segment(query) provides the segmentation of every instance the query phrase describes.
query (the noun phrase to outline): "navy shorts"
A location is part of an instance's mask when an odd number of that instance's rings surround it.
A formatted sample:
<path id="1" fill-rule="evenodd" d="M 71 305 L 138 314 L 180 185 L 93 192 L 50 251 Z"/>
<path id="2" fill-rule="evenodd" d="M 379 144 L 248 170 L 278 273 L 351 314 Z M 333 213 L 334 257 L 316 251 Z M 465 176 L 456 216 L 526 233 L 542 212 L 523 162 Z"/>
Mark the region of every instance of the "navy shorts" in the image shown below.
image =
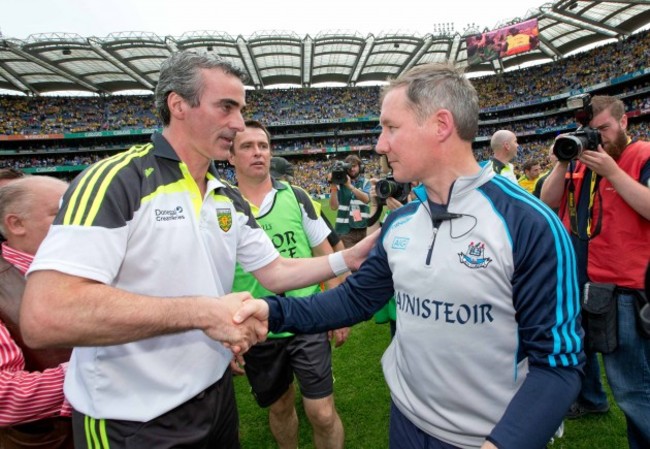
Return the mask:
<path id="1" fill-rule="evenodd" d="M 331 395 L 333 391 L 333 382 L 331 362 L 331 347 L 326 333 L 306 335 L 296 335 L 291 337 L 271 339 L 253 346 L 249 351 L 244 354 L 245 370 L 255 399 L 261 407 L 267 407 L 273 404 L 287 391 L 296 376 L 302 396 L 309 399 L 319 399 Z"/>
<path id="2" fill-rule="evenodd" d="M 181 447 L 187 449 L 240 449 L 239 434 L 239 423 L 231 372 L 228 368 L 220 380 L 190 400 L 174 409 L 148 422 L 104 419 L 93 419 L 74 410 L 72 419 L 75 449 L 142 449 L 146 448 L 169 449 Z"/>

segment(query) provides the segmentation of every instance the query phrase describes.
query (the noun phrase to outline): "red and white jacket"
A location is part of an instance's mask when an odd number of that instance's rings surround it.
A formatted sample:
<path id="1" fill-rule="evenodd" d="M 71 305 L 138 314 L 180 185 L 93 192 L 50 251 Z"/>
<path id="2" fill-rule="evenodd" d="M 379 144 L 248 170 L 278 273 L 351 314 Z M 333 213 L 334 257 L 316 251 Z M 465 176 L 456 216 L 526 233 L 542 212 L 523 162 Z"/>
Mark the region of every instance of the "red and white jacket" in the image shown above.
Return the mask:
<path id="1" fill-rule="evenodd" d="M 23 352 L 12 337 L 4 323 L 0 320 L 0 428 L 57 416 L 71 416 L 71 409 L 63 394 L 63 383 L 67 366 L 66 362 L 56 367 L 39 372 L 30 372 L 25 370 L 25 360 Z M 5 241 L 2 245 L 2 257 L 24 275 L 31 262 L 33 256 L 10 248 Z"/>

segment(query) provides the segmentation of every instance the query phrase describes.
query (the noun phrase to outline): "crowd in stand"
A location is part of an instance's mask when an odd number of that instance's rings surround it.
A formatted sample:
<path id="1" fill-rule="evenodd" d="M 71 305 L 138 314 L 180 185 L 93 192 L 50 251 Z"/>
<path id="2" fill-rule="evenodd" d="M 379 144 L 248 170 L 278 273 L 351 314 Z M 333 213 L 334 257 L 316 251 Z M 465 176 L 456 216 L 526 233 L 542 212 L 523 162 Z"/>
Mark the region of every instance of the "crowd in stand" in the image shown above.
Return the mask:
<path id="1" fill-rule="evenodd" d="M 584 88 L 639 70 L 650 57 L 650 31 L 644 31 L 619 42 L 603 46 L 551 63 L 508 72 L 500 75 L 472 79 L 479 94 L 481 107 L 486 108 L 517 102 L 525 102 L 575 89 Z M 0 115 L 5 117 L 0 124 L 0 135 L 67 133 L 156 127 L 158 123 L 150 96 L 77 97 L 28 97 L 0 96 Z M 306 120 L 332 120 L 378 116 L 380 87 L 352 88 L 271 89 L 248 91 L 247 116 L 269 124 L 285 122 L 295 123 Z M 628 89 L 637 89 L 642 86 L 631 85 Z"/>
<path id="2" fill-rule="evenodd" d="M 501 104 L 530 101 L 542 96 L 547 96 L 576 89 L 585 88 L 616 77 L 642 69 L 650 55 L 650 33 L 646 31 L 631 36 L 624 40 L 604 46 L 547 64 L 512 71 L 500 76 L 492 76 L 471 80 L 479 93 L 481 107 L 485 108 Z M 611 63 L 617 61 L 616 65 Z"/>
<path id="3" fill-rule="evenodd" d="M 475 152 L 479 160 L 490 157 L 489 138 L 497 129 L 507 128 L 519 135 L 528 135 L 514 163 L 518 168 L 527 160 L 536 159 L 544 166 L 556 132 L 547 133 L 535 138 L 535 132 L 541 129 L 572 126 L 575 122 L 572 112 L 564 112 L 546 116 L 561 107 L 560 103 L 544 104 L 531 108 L 492 112 L 485 109 L 515 102 L 519 103 L 597 84 L 640 69 L 650 55 L 650 31 L 645 31 L 622 41 L 604 46 L 552 63 L 472 80 L 478 92 L 483 109 Z M 278 153 L 300 153 L 311 149 L 325 151 L 359 151 L 366 163 L 367 177 L 379 172 L 376 157 L 371 150 L 377 139 L 376 121 L 379 111 L 380 87 L 354 88 L 271 89 L 247 92 L 246 116 L 275 126 L 273 148 Z M 0 96 L 0 135 L 37 135 L 155 128 L 159 126 L 150 96 L 72 97 L 32 97 Z M 106 139 L 76 147 L 67 141 L 24 142 L 25 146 L 13 146 L 18 152 L 28 150 L 32 154 L 3 156 L 0 160 L 0 168 L 11 167 L 18 169 L 59 166 L 85 166 L 114 152 L 117 148 L 108 144 Z M 294 181 L 314 195 L 324 195 L 330 190 L 325 179 L 334 158 L 320 154 L 307 158 L 293 157 L 292 162 L 298 165 Z M 650 110 L 650 94 L 631 96 L 624 100 L 629 111 Z M 629 134 L 634 138 L 648 138 L 648 120 L 630 120 Z M 336 120 L 359 119 L 358 123 L 319 126 L 317 130 L 311 125 L 299 126 L 304 122 Z M 619 92 L 640 92 L 650 84 L 647 77 L 621 88 Z M 234 172 L 223 166 L 225 177 L 234 181 Z M 511 118 L 510 122 L 491 122 Z M 608 63 L 617 60 L 617 65 Z"/>
<path id="4" fill-rule="evenodd" d="M 326 178 L 336 157 L 327 158 L 323 153 L 309 157 L 291 157 L 291 162 L 297 166 L 294 172 L 294 182 L 304 188 L 311 194 L 316 197 L 329 194 L 329 187 Z M 21 156 L 3 156 L 0 160 L 0 168 L 12 168 L 17 169 L 62 166 L 86 166 L 113 153 L 106 151 L 100 152 L 82 152 L 78 154 L 56 154 Z M 542 169 L 546 169 L 548 164 L 547 157 L 549 150 L 553 143 L 554 136 L 535 140 L 529 140 L 523 143 L 515 161 L 515 167 L 519 170 L 525 161 L 535 159 L 542 165 Z M 359 153 L 364 161 L 367 177 L 378 177 L 380 172 L 377 155 L 373 152 L 365 150 Z M 650 124 L 646 121 L 630 122 L 627 133 L 634 139 L 641 138 L 646 139 L 650 132 Z M 492 155 L 489 146 L 486 142 L 475 150 L 478 160 L 486 160 Z M 229 182 L 236 182 L 234 172 L 231 167 L 223 166 L 220 171 Z M 376 137 L 368 137 L 363 143 L 373 149 Z M 280 149 L 287 149 L 283 144 L 274 144 L 273 148 L 276 152 Z M 347 153 L 343 153 L 338 159 L 342 159 Z"/>
<path id="5" fill-rule="evenodd" d="M 292 158 L 291 162 L 294 166 L 292 182 L 308 191 L 314 197 L 324 197 L 330 193 L 330 186 L 327 180 L 327 176 L 331 171 L 333 163 L 337 160 L 342 160 L 350 153 L 346 153 L 338 157 L 334 157 L 328 158 L 322 154 L 314 157 Z M 378 155 L 373 151 L 367 151 L 359 153 L 353 153 L 361 156 L 364 167 L 364 176 L 368 178 L 379 178 L 381 174 Z M 234 170 L 231 166 L 226 165 L 219 166 L 220 173 L 225 179 L 233 184 L 237 182 Z"/>
<path id="6" fill-rule="evenodd" d="M 85 154 L 75 155 L 56 155 L 45 157 L 34 156 L 30 157 L 3 157 L 0 161 L 0 169 L 5 168 L 12 168 L 20 170 L 27 168 L 36 168 L 62 166 L 87 166 L 102 159 L 106 155 L 101 155 L 97 153 L 91 154 Z"/>
<path id="7" fill-rule="evenodd" d="M 378 115 L 379 101 L 379 87 L 370 87 L 368 88 L 322 88 L 298 89 L 268 90 L 249 92 L 247 113 L 253 119 L 270 123 L 275 122 L 328 119 L 333 120 L 353 117 L 358 118 Z"/>

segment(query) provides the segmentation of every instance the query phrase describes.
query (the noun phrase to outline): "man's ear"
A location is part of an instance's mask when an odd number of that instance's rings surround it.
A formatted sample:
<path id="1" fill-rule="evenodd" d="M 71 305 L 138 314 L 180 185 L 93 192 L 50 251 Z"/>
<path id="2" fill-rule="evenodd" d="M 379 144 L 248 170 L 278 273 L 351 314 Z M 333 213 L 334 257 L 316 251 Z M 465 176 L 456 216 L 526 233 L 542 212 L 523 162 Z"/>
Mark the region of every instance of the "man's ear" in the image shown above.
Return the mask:
<path id="1" fill-rule="evenodd" d="M 6 214 L 4 221 L 4 227 L 8 233 L 12 235 L 19 236 L 23 236 L 26 232 L 23 219 L 17 214 Z"/>
<path id="2" fill-rule="evenodd" d="M 454 118 L 450 111 L 446 109 L 440 109 L 434 112 L 430 118 L 433 122 L 430 124 L 434 126 L 435 134 L 439 141 L 444 141 L 448 139 L 453 133 L 455 129 L 455 125 Z"/>
<path id="3" fill-rule="evenodd" d="M 627 115 L 624 114 L 619 123 L 622 129 L 625 130 L 627 129 L 628 120 Z"/>
<path id="4" fill-rule="evenodd" d="M 186 108 L 190 107 L 189 106 L 182 97 L 175 92 L 171 92 L 167 98 L 167 105 L 170 111 L 170 115 L 175 117 L 177 119 L 183 119 L 185 115 Z"/>

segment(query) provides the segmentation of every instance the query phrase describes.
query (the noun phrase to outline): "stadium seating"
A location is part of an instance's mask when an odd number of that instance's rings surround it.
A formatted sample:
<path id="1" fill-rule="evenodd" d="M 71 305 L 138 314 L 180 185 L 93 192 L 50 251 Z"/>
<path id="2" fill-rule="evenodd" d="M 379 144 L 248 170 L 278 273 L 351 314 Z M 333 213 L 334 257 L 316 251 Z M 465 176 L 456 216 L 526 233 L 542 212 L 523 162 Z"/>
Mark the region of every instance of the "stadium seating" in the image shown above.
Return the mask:
<path id="1" fill-rule="evenodd" d="M 551 63 L 472 80 L 479 94 L 481 108 L 479 133 L 473 145 L 479 160 L 489 156 L 489 136 L 498 129 L 506 128 L 516 132 L 523 149 L 514 163 L 519 164 L 532 157 L 545 162 L 547 151 L 556 135 L 575 128 L 574 114 L 565 107 L 566 97 L 573 93 L 586 92 L 619 96 L 626 104 L 632 137 L 647 138 L 650 115 L 650 68 L 645 66 L 650 58 L 650 32 L 646 31 L 630 36 L 627 40 L 603 46 Z M 11 167 L 30 172 L 43 172 L 69 178 L 89 164 L 139 142 L 146 142 L 153 130 L 160 128 L 150 96 L 66 97 L 0 96 L 0 168 Z M 351 151 L 359 152 L 367 162 L 369 175 L 377 172 L 376 158 L 372 149 L 380 130 L 378 125 L 380 86 L 367 87 L 248 90 L 246 116 L 266 123 L 272 132 L 274 152 L 290 158 L 301 167 L 296 172 L 296 181 L 314 195 L 324 195 L 328 190 L 324 177 L 333 159 L 344 156 Z M 232 179 L 232 171 L 223 165 L 224 175 Z"/>

